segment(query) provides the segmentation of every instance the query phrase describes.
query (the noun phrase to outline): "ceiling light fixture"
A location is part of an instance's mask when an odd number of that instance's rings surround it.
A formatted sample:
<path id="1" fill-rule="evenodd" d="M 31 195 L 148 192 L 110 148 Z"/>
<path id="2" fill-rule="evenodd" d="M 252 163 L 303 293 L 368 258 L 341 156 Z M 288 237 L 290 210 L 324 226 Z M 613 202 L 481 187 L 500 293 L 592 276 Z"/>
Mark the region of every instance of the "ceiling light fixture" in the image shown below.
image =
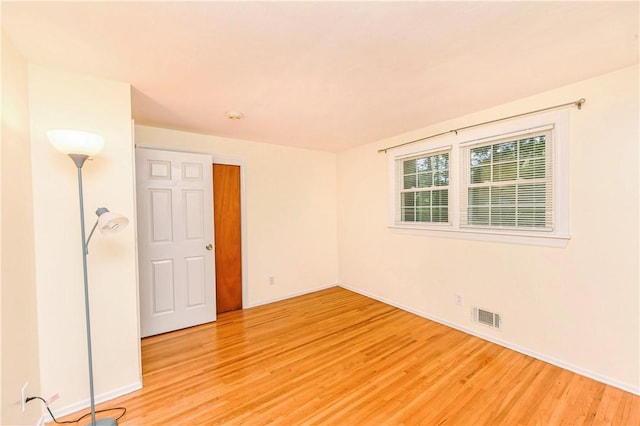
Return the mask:
<path id="1" fill-rule="evenodd" d="M 232 120 L 238 120 L 242 118 L 243 116 L 244 115 L 240 112 L 231 111 L 226 113 L 227 117 Z"/>

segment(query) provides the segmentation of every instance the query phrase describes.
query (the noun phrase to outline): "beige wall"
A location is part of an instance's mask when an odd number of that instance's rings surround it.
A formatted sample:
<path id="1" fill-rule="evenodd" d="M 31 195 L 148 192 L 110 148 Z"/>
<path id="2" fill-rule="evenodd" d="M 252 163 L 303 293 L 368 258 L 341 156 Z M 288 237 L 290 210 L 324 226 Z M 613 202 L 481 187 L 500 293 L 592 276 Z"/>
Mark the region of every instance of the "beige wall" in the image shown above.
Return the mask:
<path id="1" fill-rule="evenodd" d="M 639 393 L 640 326 L 639 315 L 639 184 L 638 180 L 639 130 L 639 68 L 635 66 L 556 90 L 344 152 L 338 155 L 338 222 L 340 279 L 346 286 L 524 351 L 623 388 Z M 393 234 L 388 228 L 390 193 L 388 154 L 377 154 L 377 149 L 459 127 L 582 98 L 587 100 L 582 110 L 572 109 L 570 113 L 570 232 L 572 237 L 566 248 L 551 248 Z M 501 313 L 504 321 L 503 331 L 495 331 L 470 322 L 471 304 Z M 463 295 L 464 306 L 455 305 L 455 293 Z"/>
<path id="2" fill-rule="evenodd" d="M 93 161 L 87 161 L 83 169 L 86 223 L 89 230 L 95 220 L 95 209 L 102 206 L 134 218 L 134 188 L 130 85 L 29 65 L 29 95 L 31 122 L 31 162 L 33 181 L 33 211 L 34 215 L 38 322 L 39 326 L 40 365 L 42 392 L 45 397 L 59 392 L 61 398 L 53 406 L 60 413 L 88 405 L 88 387 L 80 225 L 76 168 L 70 159 L 53 148 L 47 140 L 46 131 L 55 128 L 69 128 L 97 133 L 105 137 L 105 148 Z M 92 324 L 95 392 L 98 399 L 108 398 L 140 387 L 141 374 L 139 354 L 135 241 L 135 227 L 133 223 L 122 232 L 112 236 L 94 235 L 89 248 L 88 262 Z"/>
<path id="3" fill-rule="evenodd" d="M 336 155 L 330 153 L 175 131 L 136 125 L 136 145 L 200 152 L 241 160 L 245 174 L 246 204 L 244 208 L 246 214 L 248 299 L 244 304 L 250 306 L 332 285 L 337 282 L 336 174 Z M 269 285 L 269 276 L 275 277 L 275 285 Z"/>
<path id="4" fill-rule="evenodd" d="M 638 66 L 337 154 L 140 126 L 134 128 L 138 145 L 201 152 L 240 160 L 245 170 L 247 251 L 248 305 L 256 305 L 341 282 L 348 287 L 636 392 L 639 387 L 638 194 Z M 53 408 L 62 413 L 86 405 L 88 398 L 76 170 L 71 161 L 48 145 L 45 133 L 50 128 L 69 127 L 99 133 L 106 137 L 105 151 L 84 166 L 86 219 L 90 227 L 94 209 L 102 205 L 133 218 L 135 206 L 129 85 L 33 66 L 28 66 L 3 38 L 3 90 L 1 242 L 2 306 L 2 423 L 33 423 L 40 411 L 17 412 L 19 387 L 28 379 L 32 392 L 62 395 Z M 379 148 L 449 129 L 580 98 L 588 99 L 582 111 L 571 110 L 570 174 L 571 242 L 563 249 L 399 235 L 389 232 L 388 156 L 375 152 Z M 136 388 L 140 383 L 135 242 L 135 222 L 122 233 L 108 238 L 98 235 L 92 240 L 89 257 L 96 393 L 106 399 Z M 469 322 L 471 303 L 499 311 L 504 317 L 504 330 L 495 333 Z M 607 194 L 607 208 L 619 216 L 604 227 L 594 205 L 593 193 Z M 499 262 L 508 267 L 505 273 L 491 273 L 486 266 Z M 453 302 L 456 292 L 465 297 L 462 308 Z M 275 276 L 275 285 L 269 285 L 269 276 Z M 9 106 L 16 115 L 5 114 Z M 19 329 L 7 327 L 19 322 Z"/>
<path id="5" fill-rule="evenodd" d="M 29 383 L 27 390 L 30 396 L 40 394 L 40 383 L 36 294 L 32 198 L 27 70 L 27 64 L 3 33 L 2 38 L 2 133 L 1 166 L 1 252 L 1 374 L 0 378 L 2 397 L 0 424 L 6 425 L 23 424 L 36 424 L 42 408 L 38 402 L 28 403 L 26 412 L 22 412 L 20 400 L 21 389 L 25 382 Z"/>

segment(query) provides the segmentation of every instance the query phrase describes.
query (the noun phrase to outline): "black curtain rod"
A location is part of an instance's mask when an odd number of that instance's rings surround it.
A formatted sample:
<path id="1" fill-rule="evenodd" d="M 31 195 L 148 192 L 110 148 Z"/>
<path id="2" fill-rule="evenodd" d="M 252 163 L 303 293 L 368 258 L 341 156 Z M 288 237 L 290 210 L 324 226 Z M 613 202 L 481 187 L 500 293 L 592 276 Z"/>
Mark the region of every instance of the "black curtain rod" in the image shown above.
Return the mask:
<path id="1" fill-rule="evenodd" d="M 562 104 L 552 106 L 536 110 L 505 117 L 471 125 L 443 132 L 403 143 L 378 150 L 378 153 L 385 153 L 389 150 L 440 136 L 450 133 L 454 133 L 457 135 L 459 131 L 493 123 L 507 120 L 537 113 L 570 106 L 575 106 L 580 110 L 582 106 L 586 101 L 583 97 L 579 100 Z"/>

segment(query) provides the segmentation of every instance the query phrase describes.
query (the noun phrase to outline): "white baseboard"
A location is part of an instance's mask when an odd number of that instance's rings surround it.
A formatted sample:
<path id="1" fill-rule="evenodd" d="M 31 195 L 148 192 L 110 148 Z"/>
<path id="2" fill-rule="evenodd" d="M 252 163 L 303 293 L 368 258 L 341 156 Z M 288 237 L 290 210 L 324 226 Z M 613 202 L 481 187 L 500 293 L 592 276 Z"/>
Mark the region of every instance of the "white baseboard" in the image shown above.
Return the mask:
<path id="1" fill-rule="evenodd" d="M 334 287 L 341 286 L 337 283 L 333 283 L 335 284 L 331 284 L 310 289 L 276 298 L 264 300 L 259 302 L 245 305 L 243 305 L 243 309 L 255 307 L 267 304 L 289 299 L 295 297 L 300 296 L 319 291 Z"/>
<path id="2" fill-rule="evenodd" d="M 515 351 L 532 357 L 575 373 L 640 396 L 640 388 L 634 386 L 593 372 L 575 365 L 562 361 L 546 355 L 496 338 L 442 319 L 418 310 L 403 305 L 390 300 L 350 286 L 340 283 L 338 286 L 362 295 L 414 314 L 474 336 L 491 342 Z"/>
<path id="3" fill-rule="evenodd" d="M 142 382 L 138 381 L 129 385 L 95 396 L 95 403 L 97 404 L 108 401 L 140 389 L 142 388 Z M 83 410 L 90 407 L 90 399 L 88 398 L 78 402 L 52 411 L 55 417 L 58 418 Z M 47 423 L 53 421 L 48 412 L 43 414 L 37 426 L 43 426 Z"/>
<path id="4" fill-rule="evenodd" d="M 389 305 L 452 328 L 499 345 L 581 375 L 634 394 L 640 395 L 640 389 L 633 386 L 593 372 L 535 351 L 527 349 L 479 332 L 445 320 L 374 294 L 340 283 L 336 283 L 307 290 L 243 306 L 244 309 L 263 305 L 291 298 L 338 286 Z M 143 388 L 140 381 L 127 386 L 96 396 L 96 404 L 110 400 Z M 57 418 L 88 408 L 91 400 L 87 399 L 56 410 L 52 410 Z M 37 426 L 43 426 L 54 419 L 46 412 L 39 419 Z"/>

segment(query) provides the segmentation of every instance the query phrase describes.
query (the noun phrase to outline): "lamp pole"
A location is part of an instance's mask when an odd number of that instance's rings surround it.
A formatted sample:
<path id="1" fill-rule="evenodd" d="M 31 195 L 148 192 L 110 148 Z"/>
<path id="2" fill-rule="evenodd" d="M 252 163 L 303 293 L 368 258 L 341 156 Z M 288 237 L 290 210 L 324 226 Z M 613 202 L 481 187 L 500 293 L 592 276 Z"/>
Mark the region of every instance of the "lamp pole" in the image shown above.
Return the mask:
<path id="1" fill-rule="evenodd" d="M 96 426 L 94 389 L 93 376 L 92 347 L 90 319 L 89 291 L 88 282 L 88 269 L 87 265 L 88 243 L 86 239 L 84 212 L 83 190 L 82 179 L 82 167 L 89 155 L 77 154 L 68 154 L 77 167 L 77 174 L 79 198 L 79 206 L 81 230 L 82 248 L 83 273 L 84 291 L 86 331 L 88 358 L 91 416 L 91 424 Z"/>

